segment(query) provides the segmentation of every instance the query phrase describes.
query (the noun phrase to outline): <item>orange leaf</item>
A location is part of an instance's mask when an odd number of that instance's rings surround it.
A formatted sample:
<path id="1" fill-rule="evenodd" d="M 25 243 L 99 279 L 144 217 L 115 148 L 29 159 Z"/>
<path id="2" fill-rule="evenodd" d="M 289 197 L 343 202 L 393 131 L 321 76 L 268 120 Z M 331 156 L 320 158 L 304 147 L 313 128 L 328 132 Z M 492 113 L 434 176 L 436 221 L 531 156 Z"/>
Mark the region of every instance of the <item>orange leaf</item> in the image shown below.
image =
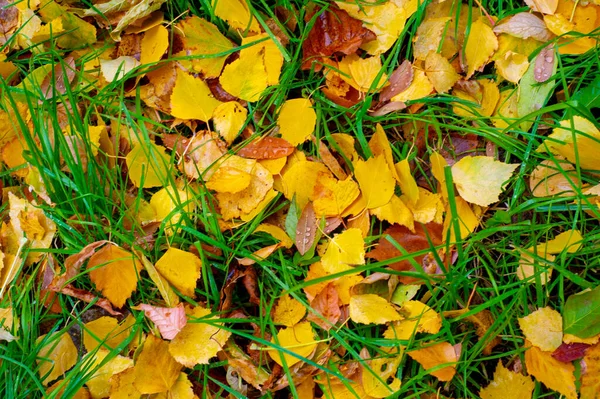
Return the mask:
<path id="1" fill-rule="evenodd" d="M 453 364 L 440 369 L 439 366 L 445 364 L 458 362 L 460 355 L 460 349 L 457 354 L 456 347 L 447 342 L 443 342 L 425 348 L 409 352 L 408 355 L 422 365 L 427 370 L 434 368 L 438 369 L 429 373 L 433 375 L 441 381 L 451 381 L 456 372 L 455 366 Z"/>

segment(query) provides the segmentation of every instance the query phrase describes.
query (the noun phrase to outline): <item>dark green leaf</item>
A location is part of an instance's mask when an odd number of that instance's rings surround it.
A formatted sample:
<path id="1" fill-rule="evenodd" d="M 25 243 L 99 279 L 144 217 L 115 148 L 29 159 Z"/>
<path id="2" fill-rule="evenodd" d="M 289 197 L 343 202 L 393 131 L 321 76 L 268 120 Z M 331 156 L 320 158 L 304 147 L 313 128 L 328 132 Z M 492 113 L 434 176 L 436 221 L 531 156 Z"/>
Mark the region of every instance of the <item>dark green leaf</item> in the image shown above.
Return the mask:
<path id="1" fill-rule="evenodd" d="M 563 327 L 564 333 L 572 334 L 580 338 L 588 338 L 596 335 L 600 333 L 600 285 L 590 291 L 586 291 L 578 294 L 572 295 L 567 299 L 564 309 L 563 320 Z"/>

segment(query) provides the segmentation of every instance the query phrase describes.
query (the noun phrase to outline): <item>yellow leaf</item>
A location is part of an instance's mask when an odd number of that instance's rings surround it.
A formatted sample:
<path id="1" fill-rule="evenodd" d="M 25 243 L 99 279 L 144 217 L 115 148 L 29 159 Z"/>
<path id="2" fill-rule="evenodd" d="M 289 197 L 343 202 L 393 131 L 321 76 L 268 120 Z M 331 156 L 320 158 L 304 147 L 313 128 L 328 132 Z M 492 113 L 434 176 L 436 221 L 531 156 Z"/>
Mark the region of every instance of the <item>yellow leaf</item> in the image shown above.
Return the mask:
<path id="1" fill-rule="evenodd" d="M 136 290 L 139 274 L 142 268 L 138 260 L 129 252 L 113 244 L 109 243 L 96 252 L 90 259 L 87 266 L 90 278 L 98 290 L 102 291 L 103 296 L 107 298 L 114 306 L 120 309 Z"/>
<path id="2" fill-rule="evenodd" d="M 558 254 L 565 250 L 569 253 L 575 253 L 581 248 L 582 244 L 583 238 L 579 230 L 568 230 L 558 235 L 553 239 L 543 244 L 538 245 L 538 251 L 543 253 L 552 254 Z"/>
<path id="3" fill-rule="evenodd" d="M 231 63 L 226 65 L 219 79 L 223 89 L 232 95 L 248 102 L 255 102 L 260 98 L 263 91 L 267 88 L 269 79 L 265 65 L 265 49 L 255 53 L 247 53 Z"/>
<path id="4" fill-rule="evenodd" d="M 186 373 L 182 372 L 175 383 L 168 392 L 164 393 L 160 393 L 151 397 L 154 399 L 195 399 L 199 398 L 193 393 L 192 384 L 189 379 Z M 126 399 L 131 399 L 129 398 L 123 398 Z"/>
<path id="5" fill-rule="evenodd" d="M 359 229 L 348 229 L 332 238 L 328 245 L 326 252 L 321 259 L 321 263 L 325 271 L 330 274 L 340 272 L 352 268 L 348 265 L 361 265 L 365 263 L 365 255 L 364 240 Z"/>
<path id="6" fill-rule="evenodd" d="M 111 389 L 110 382 L 111 377 L 133 367 L 133 359 L 118 355 L 106 361 L 107 356 L 111 355 L 110 351 L 101 348 L 96 352 L 91 352 L 84 358 L 85 364 L 89 369 L 94 371 L 90 378 L 85 382 L 93 399 L 100 399 L 108 397 Z"/>
<path id="7" fill-rule="evenodd" d="M 459 358 L 459 354 L 457 354 L 454 346 L 447 342 L 442 342 L 421 349 L 408 352 L 409 356 L 422 365 L 425 370 L 426 370 L 446 364 L 450 363 L 450 365 L 429 373 L 436 377 L 441 381 L 451 381 L 455 374 L 456 370 L 454 363 L 458 362 Z"/>
<path id="8" fill-rule="evenodd" d="M 383 74 L 377 79 L 382 67 L 381 60 L 378 56 L 365 58 L 361 58 L 356 54 L 351 54 L 344 57 L 338 64 L 338 69 L 342 72 L 338 75 L 351 86 L 359 91 L 366 92 L 372 90 L 376 91 L 381 89 L 387 81 L 387 75 Z M 374 86 L 376 79 L 378 83 Z"/>
<path id="9" fill-rule="evenodd" d="M 195 296 L 196 281 L 200 278 L 202 263 L 200 259 L 194 254 L 172 247 L 170 247 L 156 263 L 155 267 L 164 278 L 184 295 L 191 297 Z"/>
<path id="10" fill-rule="evenodd" d="M 237 193 L 245 189 L 250 185 L 253 176 L 252 174 L 257 162 L 253 159 L 247 159 L 234 155 L 226 157 L 219 165 L 217 170 L 211 176 L 209 180 L 206 184 L 207 188 L 222 193 Z"/>
<path id="11" fill-rule="evenodd" d="M 545 352 L 534 346 L 530 346 L 525 353 L 525 361 L 527 372 L 535 377 L 538 381 L 543 383 L 549 389 L 559 392 L 568 399 L 577 399 L 577 394 L 574 373 L 575 369 L 572 363 L 565 363 L 553 358 L 549 352 Z"/>
<path id="12" fill-rule="evenodd" d="M 535 346 L 545 351 L 551 352 L 557 349 L 562 343 L 563 334 L 562 331 L 562 316 L 555 310 L 549 307 L 539 308 L 539 309 L 532 313 L 522 318 L 518 319 L 519 325 L 525 336 L 525 338 Z"/>
<path id="13" fill-rule="evenodd" d="M 460 78 L 460 76 L 447 59 L 435 51 L 431 51 L 425 58 L 425 73 L 438 93 L 445 93 L 449 91 Z"/>
<path id="14" fill-rule="evenodd" d="M 314 280 L 328 275 L 320 262 L 314 262 L 309 268 L 306 275 L 305 282 L 309 282 L 310 280 Z M 303 289 L 309 301 L 311 301 L 330 283 L 327 281 L 322 282 L 308 285 L 303 288 Z"/>
<path id="15" fill-rule="evenodd" d="M 150 142 L 151 143 L 136 144 L 126 156 L 126 162 L 128 169 L 129 177 L 136 187 L 147 188 L 162 186 L 168 180 L 169 170 L 170 158 L 165 152 L 165 148 Z"/>
<path id="16" fill-rule="evenodd" d="M 446 26 L 451 19 L 450 17 L 440 17 L 438 18 L 429 18 L 425 20 L 419 25 L 414 42 L 414 52 L 416 60 L 425 60 L 431 52 L 437 52 Z"/>
<path id="17" fill-rule="evenodd" d="M 495 64 L 499 74 L 505 79 L 513 83 L 517 84 L 529 67 L 528 57 L 526 55 L 510 51 L 508 51 L 500 58 L 495 60 Z"/>
<path id="18" fill-rule="evenodd" d="M 433 334 L 438 333 L 441 327 L 442 320 L 438 313 L 423 303 L 418 301 L 406 301 L 399 312 L 406 318 L 402 320 L 392 323 L 388 329 L 384 332 L 384 337 L 389 339 L 410 340 L 413 335 L 418 332 L 425 332 Z"/>
<path id="19" fill-rule="evenodd" d="M 149 334 L 144 343 L 142 349 L 137 358 L 134 368 L 135 381 L 134 385 L 141 394 L 148 394 L 164 392 L 172 388 L 179 376 L 182 365 L 176 362 L 169 352 L 169 343 Z"/>
<path id="20" fill-rule="evenodd" d="M 288 200 L 292 200 L 295 195 L 297 204 L 299 209 L 303 209 L 306 205 L 313 194 L 315 185 L 318 179 L 319 173 L 329 173 L 327 167 L 321 163 L 302 160 L 295 163 L 284 172 L 282 179 L 283 193 Z"/>
<path id="21" fill-rule="evenodd" d="M 452 166 L 452 173 L 454 181 L 462 198 L 469 202 L 482 206 L 487 206 L 499 200 L 499 196 L 510 177 L 519 164 L 506 164 L 496 160 L 492 157 L 482 156 L 466 156 Z"/>
<path id="22" fill-rule="evenodd" d="M 597 157 L 600 152 L 600 131 L 595 127 L 593 123 L 579 116 L 575 116 L 571 119 L 560 121 L 560 127 L 555 128 L 550 136 L 545 140 L 544 144 L 555 154 L 559 154 L 574 164 L 578 164 L 584 169 L 596 170 L 598 167 L 598 161 Z"/>
<path id="23" fill-rule="evenodd" d="M 161 25 L 157 25 L 144 33 L 144 37 L 142 38 L 141 45 L 140 64 L 144 65 L 153 64 L 159 61 L 169 47 L 169 34 L 167 29 Z"/>
<path id="24" fill-rule="evenodd" d="M 572 196 L 576 194 L 576 189 L 582 185 L 574 166 L 570 163 L 566 161 L 562 161 L 558 159 L 553 160 L 544 160 L 537 165 L 530 177 L 529 186 L 534 197 L 561 196 Z"/>
<path id="25" fill-rule="evenodd" d="M 491 27 L 487 25 L 484 17 L 481 17 L 471 24 L 468 38 L 465 46 L 464 53 L 468 68 L 467 75 L 467 79 L 471 77 L 475 71 L 485 66 L 491 57 L 498 48 L 498 40 Z"/>
<path id="26" fill-rule="evenodd" d="M 214 8 L 214 12 L 216 16 L 224 20 L 229 24 L 231 28 L 240 33 L 247 31 L 254 33 L 260 33 L 260 26 L 256 19 L 252 15 L 248 5 L 245 0 L 213 0 L 211 5 Z"/>
<path id="27" fill-rule="evenodd" d="M 393 321 L 400 320 L 403 318 L 387 300 L 375 294 L 365 294 L 363 295 L 354 295 L 350 298 L 349 307 L 349 314 L 352 321 L 363 324 L 384 324 Z"/>
<path id="28" fill-rule="evenodd" d="M 355 144 L 355 140 L 351 135 L 342 133 L 333 133 L 331 136 L 337 145 L 336 150 L 341 155 L 353 163 L 358 158 L 358 154 L 354 146 Z"/>
<path id="29" fill-rule="evenodd" d="M 272 189 L 269 189 L 262 200 L 258 204 L 254 209 L 247 213 L 242 213 L 239 218 L 244 222 L 248 222 L 252 220 L 261 212 L 266 208 L 277 195 L 276 191 Z"/>
<path id="30" fill-rule="evenodd" d="M 434 87 L 432 83 L 427 76 L 423 70 L 413 68 L 414 74 L 413 79 L 410 85 L 407 89 L 392 97 L 391 101 L 406 102 L 420 99 L 429 95 L 434 91 Z"/>
<path id="31" fill-rule="evenodd" d="M 356 179 L 358 182 L 363 196 L 366 201 L 366 208 L 370 209 L 379 207 L 388 203 L 391 199 L 394 193 L 395 181 L 386 161 L 384 156 L 371 157 L 366 161 L 359 160 L 354 163 L 354 170 Z"/>
<path id="32" fill-rule="evenodd" d="M 217 193 L 216 197 L 218 201 L 222 216 L 224 220 L 229 220 L 247 215 L 257 208 L 266 197 L 273 187 L 274 180 L 270 172 L 259 163 L 255 163 L 251 177 L 250 182 L 246 188 L 236 193 L 221 192 Z"/>
<path id="33" fill-rule="evenodd" d="M 552 275 L 552 263 L 554 262 L 555 256 L 549 254 L 537 253 L 538 257 L 534 257 L 533 250 L 527 250 L 520 254 L 519 265 L 517 271 L 517 277 L 521 280 L 525 280 L 529 283 L 537 283 L 538 279 L 540 284 L 544 285 L 548 282 Z M 543 259 L 538 259 L 540 257 Z"/>
<path id="34" fill-rule="evenodd" d="M 283 246 L 287 248 L 292 248 L 293 242 L 284 230 L 278 226 L 272 224 L 266 223 L 261 223 L 253 232 L 264 232 L 270 235 L 274 238 L 280 241 Z"/>
<path id="35" fill-rule="evenodd" d="M 314 130 L 316 122 L 316 114 L 309 99 L 301 98 L 286 100 L 280 110 L 277 121 L 282 137 L 290 143 L 295 146 L 304 142 L 309 139 Z"/>
<path id="36" fill-rule="evenodd" d="M 351 289 L 364 278 L 360 275 L 346 275 L 339 278 L 334 281 L 334 285 L 339 297 L 339 302 L 343 305 L 349 305 L 352 296 Z"/>
<path id="37" fill-rule="evenodd" d="M 191 200 L 191 196 L 188 191 L 179 190 L 171 187 L 166 187 L 156 192 L 151 198 L 150 205 L 155 213 L 157 221 L 164 221 L 165 231 L 169 236 L 179 230 L 179 226 L 183 223 L 183 212 L 191 212 L 195 209 L 195 205 Z"/>
<path id="38" fill-rule="evenodd" d="M 247 109 L 239 103 L 235 101 L 229 101 L 218 105 L 213 112 L 213 122 L 215 130 L 227 143 L 229 146 L 234 141 L 241 132 L 247 117 Z"/>
<path id="39" fill-rule="evenodd" d="M 100 60 L 100 66 L 102 75 L 107 82 L 112 82 L 123 79 L 127 75 L 133 70 L 141 64 L 136 58 L 129 56 L 122 56 L 112 60 Z"/>
<path id="40" fill-rule="evenodd" d="M 216 326 L 215 322 L 219 318 L 213 318 L 207 319 L 204 317 L 210 315 L 211 311 L 198 305 L 191 310 L 190 317 L 193 317 L 188 322 L 172 341 L 169 346 L 169 350 L 175 360 L 187 367 L 193 367 L 198 364 L 208 364 L 211 358 L 215 356 L 221 350 L 231 333 Z"/>
<path id="41" fill-rule="evenodd" d="M 110 377 L 109 381 L 110 385 L 110 399 L 126 399 L 137 398 L 141 397 L 141 394 L 134 385 L 135 379 L 134 367 L 131 367 Z"/>
<path id="42" fill-rule="evenodd" d="M 489 385 L 480 391 L 480 395 L 481 399 L 502 399 L 506 398 L 523 399 L 531 399 L 533 391 L 535 387 L 535 382 L 528 376 L 524 376 L 519 373 L 515 373 L 510 371 L 503 366 L 501 361 L 498 361 L 498 364 L 494 373 L 494 379 Z"/>
<path id="43" fill-rule="evenodd" d="M 56 332 L 51 335 L 43 335 L 37 338 L 37 344 L 44 342 L 43 346 L 39 349 L 36 361 L 38 365 L 38 373 L 42 379 L 42 383 L 46 385 L 57 378 L 63 375 L 72 367 L 77 363 L 78 355 L 77 349 L 74 344 L 69 334 L 65 333 Z"/>
<path id="44" fill-rule="evenodd" d="M 390 201 L 386 205 L 371 209 L 371 213 L 377 217 L 381 221 L 386 221 L 392 224 L 399 224 L 407 227 L 411 230 L 414 230 L 414 220 L 412 212 L 406 204 L 397 196 L 393 195 Z"/>
<path id="45" fill-rule="evenodd" d="M 440 194 L 433 193 L 421 187 L 418 187 L 419 196 L 417 202 L 413 205 L 406 199 L 404 195 L 401 198 L 407 205 L 413 214 L 414 219 L 416 222 L 426 224 L 430 222 L 442 223 L 443 219 L 444 206 L 443 205 Z"/>
<path id="46" fill-rule="evenodd" d="M 544 14 L 554 14 L 557 8 L 559 0 L 525 0 L 525 2 L 533 11 L 540 12 Z"/>
<path id="47" fill-rule="evenodd" d="M 89 353 L 99 346 L 106 348 L 114 349 L 133 333 L 132 327 L 135 325 L 135 318 L 130 315 L 119 325 L 117 318 L 104 316 L 85 324 L 83 328 L 83 340 L 84 346 Z"/>
<path id="48" fill-rule="evenodd" d="M 464 239 L 473 232 L 479 223 L 479 219 L 475 214 L 470 205 L 460 197 L 455 197 L 457 215 L 453 214 L 449 204 L 446 208 L 446 217 L 444 221 L 443 232 L 443 237 L 445 241 L 449 230 L 450 232 L 450 237 L 449 242 L 454 243 L 457 239 L 457 233 L 455 230 L 453 219 L 458 219 L 459 230 L 461 239 Z"/>
<path id="49" fill-rule="evenodd" d="M 276 338 L 274 336 L 271 342 L 282 348 L 289 350 L 297 356 L 282 352 L 275 348 L 269 350 L 269 356 L 277 363 L 282 366 L 284 362 L 289 367 L 299 362 L 303 361 L 302 358 L 308 358 L 317 346 L 314 337 L 314 332 L 309 322 L 303 322 L 291 327 L 285 328 L 279 331 Z"/>
<path id="50" fill-rule="evenodd" d="M 218 77 L 229 54 L 228 54 L 234 47 L 231 41 L 224 36 L 215 25 L 203 19 L 196 16 L 192 16 L 184 19 L 176 25 L 174 31 L 182 41 L 183 50 L 174 55 L 178 57 L 183 56 L 195 56 L 190 60 L 179 60 L 185 67 L 198 73 L 202 73 L 205 78 L 214 78 Z M 223 54 L 218 56 L 215 54 Z"/>
<path id="51" fill-rule="evenodd" d="M 290 328 L 300 322 L 306 313 L 306 309 L 304 305 L 289 295 L 285 295 L 280 297 L 273 313 L 273 320 L 275 323 L 282 324 Z"/>
<path id="52" fill-rule="evenodd" d="M 242 47 L 254 43 L 259 42 L 249 47 L 243 48 L 240 52 L 240 57 L 246 57 L 261 58 L 261 53 L 264 54 L 264 65 L 267 76 L 267 86 L 275 85 L 279 84 L 280 71 L 283 64 L 284 59 L 277 45 L 271 36 L 266 33 L 262 33 L 262 34 L 250 36 L 242 39 Z"/>
<path id="53" fill-rule="evenodd" d="M 46 391 L 46 397 L 52 397 L 58 399 L 63 399 L 64 389 L 65 391 L 66 386 L 64 386 L 64 380 L 59 380 L 50 386 Z M 71 399 L 90 399 L 91 396 L 87 388 L 81 386 L 76 392 L 72 393 L 69 397 Z M 122 399 L 117 397 L 116 397 L 113 399 Z"/>
<path id="54" fill-rule="evenodd" d="M 328 173 L 319 173 L 312 197 L 313 201 L 314 210 L 317 217 L 324 216 L 337 216 L 342 214 L 344 210 L 348 208 L 360 195 L 360 191 L 357 184 L 350 176 L 344 180 L 337 180 Z"/>
<path id="55" fill-rule="evenodd" d="M 180 170 L 184 172 L 189 178 L 196 179 L 201 177 L 205 180 L 210 180 L 211 174 L 215 172 L 218 162 L 227 150 L 225 143 L 221 141 L 216 133 L 206 132 L 199 132 L 190 139 L 186 139 L 181 143 L 185 145 L 185 154 L 180 165 Z"/>
<path id="56" fill-rule="evenodd" d="M 170 98 L 171 104 L 171 113 L 174 117 L 182 119 L 193 119 L 208 122 L 216 108 L 222 103 L 219 100 L 215 99 L 208 86 L 204 81 L 178 69 L 174 88 Z"/>
<path id="57" fill-rule="evenodd" d="M 600 390 L 600 345 L 596 344 L 586 350 L 585 355 L 582 361 L 585 365 L 585 372 L 582 373 L 581 381 L 580 394 L 580 399 L 596 399 Z"/>
<path id="58" fill-rule="evenodd" d="M 401 380 L 396 377 L 396 372 L 403 358 L 400 354 L 396 356 L 386 356 L 373 359 L 367 362 L 368 366 L 363 368 L 362 375 L 362 382 L 365 393 L 371 397 L 376 398 L 385 398 L 390 396 L 400 389 L 401 384 Z M 399 351 L 395 348 L 381 348 L 382 351 L 392 354 Z"/>
<path id="59" fill-rule="evenodd" d="M 378 156 L 382 155 L 385 159 L 388 166 L 394 178 L 400 182 L 399 172 L 400 172 L 394 164 L 393 156 L 390 144 L 386 134 L 381 125 L 377 123 L 375 131 L 369 142 L 369 146 L 374 156 Z"/>

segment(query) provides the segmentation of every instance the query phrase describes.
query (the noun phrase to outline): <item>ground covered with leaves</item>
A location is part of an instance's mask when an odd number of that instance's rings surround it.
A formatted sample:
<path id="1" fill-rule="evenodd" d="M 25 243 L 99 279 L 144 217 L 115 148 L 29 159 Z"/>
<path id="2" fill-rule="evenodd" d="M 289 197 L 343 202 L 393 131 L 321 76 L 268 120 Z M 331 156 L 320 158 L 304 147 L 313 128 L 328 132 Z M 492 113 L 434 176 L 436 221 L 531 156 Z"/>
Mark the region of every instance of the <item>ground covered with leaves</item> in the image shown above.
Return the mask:
<path id="1" fill-rule="evenodd" d="M 390 0 L 360 2 L 125 0 L 0 0 L 0 147 L 2 196 L 0 238 L 0 393 L 10 398 L 388 398 L 600 398 L 600 139 L 595 108 L 600 106 L 599 50 L 600 6 L 596 0 L 446 1 Z"/>

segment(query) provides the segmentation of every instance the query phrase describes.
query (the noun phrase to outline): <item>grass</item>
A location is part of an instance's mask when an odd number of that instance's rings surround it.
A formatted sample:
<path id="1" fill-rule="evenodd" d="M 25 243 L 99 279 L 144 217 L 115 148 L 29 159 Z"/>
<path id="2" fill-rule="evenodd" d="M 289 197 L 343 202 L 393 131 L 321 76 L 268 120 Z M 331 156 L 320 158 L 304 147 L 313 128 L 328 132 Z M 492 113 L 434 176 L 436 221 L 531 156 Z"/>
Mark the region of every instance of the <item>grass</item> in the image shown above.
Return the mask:
<path id="1" fill-rule="evenodd" d="M 531 195 L 528 176 L 539 163 L 554 156 L 536 151 L 551 128 L 567 115 L 580 115 L 595 121 L 596 112 L 577 94 L 587 89 L 598 69 L 598 48 L 578 56 L 561 56 L 554 87 L 548 104 L 535 113 L 531 130 L 520 130 L 520 121 L 507 121 L 508 128 L 497 128 L 470 103 L 465 104 L 476 116 L 468 119 L 454 114 L 451 102 L 458 100 L 451 95 L 430 96 L 418 102 L 425 104 L 418 113 L 401 112 L 373 118 L 367 112 L 375 100 L 375 93 L 367 93 L 363 101 L 349 109 L 328 100 L 319 89 L 325 82 L 322 73 L 300 70 L 303 43 L 314 21 L 305 22 L 300 11 L 297 30 L 291 34 L 279 85 L 270 87 L 258 102 L 247 105 L 259 136 L 277 127 L 272 111 L 290 97 L 311 97 L 318 119 L 314 137 L 334 147 L 332 133 L 343 132 L 355 136 L 360 154 L 369 156 L 368 141 L 377 123 L 382 125 L 390 138 L 395 161 L 407 158 L 414 162 L 414 174 L 435 190 L 426 155 L 417 153 L 419 135 L 427 135 L 427 151 L 448 146 L 448 132 L 475 135 L 493 146 L 493 153 L 502 161 L 520 164 L 498 203 L 486 211 L 476 232 L 455 242 L 457 257 L 451 268 L 420 287 L 416 297 L 439 313 L 469 308 L 465 314 L 443 319 L 442 327 L 437 334 L 417 334 L 409 342 L 382 338 L 383 327 L 350 323 L 329 331 L 319 330 L 319 339 L 337 354 L 323 365 L 307 360 L 326 379 L 337 375 L 353 361 L 366 364 L 360 353 L 365 347 L 371 357 L 388 356 L 382 348 L 418 348 L 434 341 L 463 345 L 453 381 L 442 383 L 405 355 L 396 374 L 403 382 L 395 397 L 422 398 L 441 394 L 451 397 L 478 398 L 480 389 L 488 384 L 499 359 L 512 363 L 523 359 L 524 339 L 517 320 L 539 307 L 550 306 L 560 312 L 568 295 L 599 285 L 599 209 L 581 195 L 537 198 Z M 142 144 L 168 133 L 192 133 L 187 127 L 172 127 L 144 107 L 139 90 L 131 94 L 124 87 L 142 71 L 134 70 L 128 77 L 99 88 L 79 68 L 75 79 L 79 84 L 54 97 L 43 99 L 42 78 L 33 78 L 27 90 L 0 79 L 3 110 L 15 113 L 14 127 L 21 131 L 26 149 L 22 156 L 37 172 L 53 205 L 38 201 L 47 216 L 57 225 L 56 239 L 46 252 L 62 268 L 66 257 L 79 252 L 86 244 L 105 239 L 125 247 L 134 247 L 143 230 L 131 222 L 129 214 L 143 205 L 156 190 L 132 190 L 121 153 L 113 164 L 94 156 L 87 132 L 102 119 L 115 134 L 126 135 L 129 129 Z M 223 287 L 239 259 L 252 256 L 253 252 L 275 242 L 269 235 L 252 233 L 261 222 L 285 212 L 289 203 L 281 196 L 250 222 L 232 230 L 220 230 L 215 199 L 202 183 L 177 180 L 176 158 L 173 154 L 166 165 L 172 172 L 163 186 L 172 188 L 178 207 L 172 212 L 183 214 L 172 235 L 163 223 L 151 248 L 136 248 L 154 263 L 168 247 L 196 248 L 204 263 L 195 298 L 182 298 L 189 304 L 203 303 L 217 313 Z M 12 307 L 17 320 L 16 341 L 0 343 L 0 390 L 6 398 L 60 397 L 56 391 L 47 395 L 39 373 L 39 350 L 51 340 L 51 332 L 68 332 L 79 346 L 84 320 L 99 314 L 96 306 L 59 294 L 60 313 L 51 313 L 45 306 L 39 277 L 48 260 L 20 271 L 0 301 L 0 308 Z M 270 257 L 255 264 L 260 305 L 248 303 L 248 293 L 239 285 L 233 293 L 235 303 L 248 317 L 223 319 L 222 328 L 230 330 L 238 343 L 272 346 L 270 336 L 278 332 L 270 314 L 278 298 L 288 293 L 309 308 L 303 289 L 315 283 L 328 281 L 337 275 L 306 282 L 307 267 L 318 258 L 300 258 L 281 248 Z M 544 286 L 538 274 L 527 284 L 515 275 L 521 252 L 566 230 L 579 229 L 584 237 L 581 249 L 575 253 L 562 252 L 551 264 L 554 277 Z M 187 371 L 198 397 L 243 396 L 224 381 L 225 362 L 216 360 Z M 6 58 L 17 66 L 19 79 L 44 66 L 68 68 L 63 62 L 68 52 L 55 47 L 53 38 L 44 47 L 10 52 Z M 424 6 L 408 20 L 402 35 L 383 58 L 385 72 L 390 74 L 404 58 L 412 58 L 412 40 L 424 15 Z M 222 32 L 228 32 L 227 24 L 215 17 L 209 2 L 174 0 L 165 4 L 166 21 L 176 21 L 186 15 L 197 15 L 215 22 Z M 98 366 L 81 360 L 65 375 L 62 398 L 73 397 Z M 145 273 L 141 274 L 137 290 L 124 308 L 143 303 L 161 303 L 159 291 Z M 135 324 L 131 335 L 108 356 L 127 355 L 139 332 L 150 333 L 154 325 L 134 310 Z M 3 166 L 0 176 L 4 188 L 13 187 L 22 194 L 34 183 L 17 177 L 23 166 Z M 528 9 L 518 1 L 482 1 L 483 9 L 500 18 Z M 252 1 L 253 15 L 273 17 L 276 5 L 302 10 L 306 2 L 285 0 L 276 2 Z M 481 339 L 466 318 L 484 310 L 491 312 L 493 323 Z M 391 270 L 384 268 L 391 262 L 413 258 L 409 254 L 383 262 L 371 262 L 356 268 L 366 275 Z M 79 139 L 84 151 L 71 152 L 68 142 L 59 132 L 66 128 Z M 368 244 L 375 244 L 387 226 L 372 219 Z M 97 293 L 85 270 L 74 279 L 76 287 Z M 298 394 L 294 384 L 281 392 L 256 393 L 255 397 L 272 398 Z M 598 175 L 576 168 L 578 180 L 598 185 Z M 503 341 L 491 354 L 483 354 L 487 341 L 498 335 Z M 76 60 L 78 67 L 105 50 L 102 46 Z M 177 198 L 177 184 L 182 184 L 194 194 L 188 198 Z M 533 398 L 544 398 L 553 394 L 538 383 Z M 307 156 L 318 156 L 318 146 L 308 143 L 302 147 Z M 480 77 L 496 79 L 493 68 L 488 67 Z M 295 373 L 285 365 L 281 374 L 291 379 Z M 215 255 L 203 249 L 203 245 L 217 248 L 222 254 Z M 65 108 L 64 104 L 81 106 L 81 114 Z M 468 2 L 471 10 L 477 10 L 477 2 Z M 2 212 L 6 215 L 8 204 L 2 201 Z M 26 103 L 26 111 L 18 109 L 18 103 Z M 82 167 L 82 155 L 87 159 L 87 168 Z M 405 277 L 410 272 L 391 272 Z M 505 81 L 500 88 L 512 89 Z"/>

